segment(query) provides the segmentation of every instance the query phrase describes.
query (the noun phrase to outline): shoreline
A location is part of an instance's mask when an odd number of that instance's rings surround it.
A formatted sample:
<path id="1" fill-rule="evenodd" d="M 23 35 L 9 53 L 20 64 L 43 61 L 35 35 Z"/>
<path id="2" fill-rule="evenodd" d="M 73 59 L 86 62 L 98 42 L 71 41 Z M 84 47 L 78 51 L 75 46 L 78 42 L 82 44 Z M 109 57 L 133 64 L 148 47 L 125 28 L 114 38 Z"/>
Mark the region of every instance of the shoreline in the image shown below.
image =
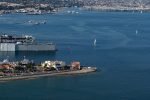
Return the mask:
<path id="1" fill-rule="evenodd" d="M 142 7 L 129 7 L 119 6 L 115 7 L 111 6 L 98 6 L 100 5 L 96 6 L 97 5 L 93 6 L 89 6 L 77 7 L 79 8 L 86 11 L 96 11 L 103 12 L 101 11 L 112 12 L 150 12 L 150 7 L 140 8 Z M 58 11 L 62 11 L 65 9 L 63 8 L 68 8 L 66 7 L 62 7 L 55 9 L 56 10 L 50 12 L 48 11 L 42 10 L 44 11 L 40 10 L 42 13 L 37 13 L 33 11 L 34 12 L 27 11 L 29 12 L 18 12 L 15 10 L 0 10 L 0 15 L 7 14 L 18 14 L 31 15 L 29 16 L 36 15 L 40 15 L 51 14 L 55 14 L 60 12 Z"/>
<path id="2" fill-rule="evenodd" d="M 94 11 L 108 11 L 112 12 L 110 11 L 123 12 L 133 12 L 131 11 L 140 12 L 141 11 L 146 12 L 150 12 L 150 7 L 145 8 L 135 7 L 124 7 L 122 6 L 114 7 L 100 6 L 85 6 L 84 5 L 83 10 Z"/>
<path id="3" fill-rule="evenodd" d="M 72 70 L 68 71 L 70 70 L 66 71 L 54 72 L 49 72 L 35 73 L 30 73 L 26 75 L 11 76 L 4 77 L 0 77 L 0 82 L 10 81 L 15 80 L 19 80 L 30 79 L 34 78 L 32 79 L 36 78 L 45 77 L 51 76 L 64 75 L 69 75 L 80 74 L 84 74 L 94 72 L 98 69 L 94 67 L 85 67 L 80 70 L 76 70 L 70 71 Z"/>

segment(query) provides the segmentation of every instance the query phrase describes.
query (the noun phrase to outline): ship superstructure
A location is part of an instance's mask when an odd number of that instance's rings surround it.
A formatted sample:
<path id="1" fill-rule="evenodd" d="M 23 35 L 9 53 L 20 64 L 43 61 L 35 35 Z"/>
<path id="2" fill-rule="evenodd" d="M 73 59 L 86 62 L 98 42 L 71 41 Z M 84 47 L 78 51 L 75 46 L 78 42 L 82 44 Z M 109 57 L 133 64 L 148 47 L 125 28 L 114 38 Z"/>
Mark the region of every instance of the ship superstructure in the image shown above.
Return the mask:
<path id="1" fill-rule="evenodd" d="M 34 37 L 27 35 L 18 36 L 16 35 L 11 35 L 4 34 L 0 35 L 0 51 L 56 51 L 56 48 L 54 44 L 52 43 L 38 43 L 36 42 Z"/>

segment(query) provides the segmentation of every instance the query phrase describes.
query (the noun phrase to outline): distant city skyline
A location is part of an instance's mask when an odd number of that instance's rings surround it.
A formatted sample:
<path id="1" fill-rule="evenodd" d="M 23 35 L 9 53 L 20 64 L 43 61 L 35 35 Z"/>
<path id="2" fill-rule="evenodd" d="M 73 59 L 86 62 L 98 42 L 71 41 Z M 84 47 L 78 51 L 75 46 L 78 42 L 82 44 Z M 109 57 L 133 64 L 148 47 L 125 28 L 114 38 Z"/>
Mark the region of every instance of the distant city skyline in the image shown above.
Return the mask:
<path id="1" fill-rule="evenodd" d="M 68 5 L 68 4 L 72 6 L 73 5 L 77 4 L 90 5 L 114 5 L 118 4 L 117 5 L 125 6 L 129 5 L 127 6 L 139 6 L 137 5 L 141 6 L 139 5 L 145 6 L 150 5 L 150 0 L 0 0 L 2 2 L 8 2 L 23 3 L 30 3 L 28 4 L 33 3 L 44 3 L 57 4 Z"/>

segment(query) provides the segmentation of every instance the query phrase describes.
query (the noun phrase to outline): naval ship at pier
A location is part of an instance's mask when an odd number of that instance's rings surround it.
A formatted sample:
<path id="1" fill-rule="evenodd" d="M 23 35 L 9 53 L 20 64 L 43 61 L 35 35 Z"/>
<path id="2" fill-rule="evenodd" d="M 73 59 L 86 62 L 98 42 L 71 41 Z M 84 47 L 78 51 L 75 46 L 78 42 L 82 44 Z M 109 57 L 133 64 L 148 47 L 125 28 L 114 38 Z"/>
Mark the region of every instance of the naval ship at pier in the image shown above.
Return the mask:
<path id="1" fill-rule="evenodd" d="M 23 35 L 17 36 L 19 35 L 13 35 L 3 34 L 1 35 L 0 36 L 0 51 L 56 51 L 56 47 L 55 44 L 51 43 L 39 43 L 35 41 L 35 38 L 29 35 Z"/>

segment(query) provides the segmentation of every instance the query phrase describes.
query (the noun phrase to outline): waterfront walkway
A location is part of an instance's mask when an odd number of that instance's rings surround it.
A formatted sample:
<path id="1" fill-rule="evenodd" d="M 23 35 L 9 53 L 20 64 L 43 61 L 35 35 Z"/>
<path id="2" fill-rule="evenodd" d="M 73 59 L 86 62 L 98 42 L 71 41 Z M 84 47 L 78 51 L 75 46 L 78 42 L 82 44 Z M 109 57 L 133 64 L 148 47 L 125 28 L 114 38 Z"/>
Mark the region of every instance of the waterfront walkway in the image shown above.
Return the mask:
<path id="1" fill-rule="evenodd" d="M 75 70 L 71 71 L 71 70 L 66 71 L 62 71 L 52 72 L 51 71 L 47 72 L 41 72 L 37 73 L 39 72 L 25 74 L 14 76 L 8 76 L 2 77 L 0 78 L 0 82 L 5 81 L 17 80 L 28 79 L 33 78 L 44 77 L 51 76 L 64 75 L 68 75 L 79 74 L 83 74 L 93 72 L 97 70 L 95 67 L 85 67 L 80 70 Z"/>

